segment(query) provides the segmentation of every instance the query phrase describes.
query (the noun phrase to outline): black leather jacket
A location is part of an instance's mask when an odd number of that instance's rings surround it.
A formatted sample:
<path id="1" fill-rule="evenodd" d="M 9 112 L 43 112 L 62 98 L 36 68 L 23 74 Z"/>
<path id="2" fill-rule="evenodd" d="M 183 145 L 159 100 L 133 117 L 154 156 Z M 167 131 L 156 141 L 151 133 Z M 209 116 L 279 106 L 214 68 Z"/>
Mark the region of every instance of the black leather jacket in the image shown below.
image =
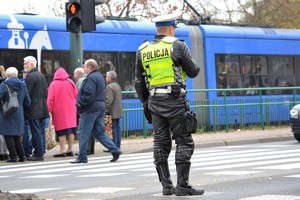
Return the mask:
<path id="1" fill-rule="evenodd" d="M 175 65 L 178 66 L 182 67 L 188 77 L 193 78 L 197 76 L 200 70 L 200 68 L 193 58 L 192 57 L 190 52 L 187 46 L 184 42 L 180 40 L 176 40 L 173 44 L 173 47 L 171 53 L 172 59 Z M 147 99 L 149 95 L 149 92 L 146 86 L 146 83 L 145 78 L 143 74 L 144 73 L 144 69 L 142 64 L 141 55 L 140 51 L 137 51 L 136 56 L 135 82 L 135 88 L 137 93 L 140 100 L 143 104 Z M 163 38 L 167 36 L 163 35 L 157 35 L 152 42 L 153 43 L 157 43 Z"/>

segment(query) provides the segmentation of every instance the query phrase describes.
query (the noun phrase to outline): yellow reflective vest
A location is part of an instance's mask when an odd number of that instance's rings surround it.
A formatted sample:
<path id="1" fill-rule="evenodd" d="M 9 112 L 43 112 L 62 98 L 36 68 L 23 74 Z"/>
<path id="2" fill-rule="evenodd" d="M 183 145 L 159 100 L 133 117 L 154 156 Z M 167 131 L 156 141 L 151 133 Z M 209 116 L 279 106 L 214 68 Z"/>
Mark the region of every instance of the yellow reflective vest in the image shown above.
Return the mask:
<path id="1" fill-rule="evenodd" d="M 167 36 L 157 43 L 151 43 L 147 42 L 140 46 L 139 49 L 141 53 L 141 58 L 144 70 L 145 70 L 146 74 L 150 87 L 150 89 L 156 87 L 170 85 L 176 85 L 176 80 L 174 70 L 174 65 L 171 56 L 171 50 L 173 43 L 178 39 L 176 38 Z M 181 78 L 184 82 L 186 80 L 186 76 L 185 72 L 181 69 Z"/>

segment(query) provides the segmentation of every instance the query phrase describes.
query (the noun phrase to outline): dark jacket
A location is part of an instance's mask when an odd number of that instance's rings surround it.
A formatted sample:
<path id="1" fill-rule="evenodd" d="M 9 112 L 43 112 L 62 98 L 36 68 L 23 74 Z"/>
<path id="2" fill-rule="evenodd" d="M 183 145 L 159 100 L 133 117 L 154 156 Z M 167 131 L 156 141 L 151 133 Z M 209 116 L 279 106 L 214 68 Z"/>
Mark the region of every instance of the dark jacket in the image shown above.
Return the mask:
<path id="1" fill-rule="evenodd" d="M 7 98 L 8 94 L 8 91 L 5 85 L 7 83 L 11 92 L 11 93 L 16 92 L 17 92 L 18 101 L 20 106 L 20 108 L 14 113 L 12 115 L 8 117 L 4 117 L 2 111 L 0 113 L 0 135 L 19 135 L 23 133 L 24 127 L 24 119 L 23 106 L 29 108 L 31 103 L 29 95 L 26 86 L 26 84 L 17 78 L 16 77 L 12 77 L 5 80 L 5 81 L 0 84 L 0 102 L 5 102 Z"/>
<path id="2" fill-rule="evenodd" d="M 43 74 L 39 72 L 37 68 L 33 68 L 28 74 L 25 81 L 27 86 L 28 91 L 31 99 L 31 105 L 29 110 L 25 109 L 25 118 L 28 119 L 41 119 L 49 117 L 49 114 L 46 101 L 47 101 L 47 85 L 46 80 Z"/>
<path id="3" fill-rule="evenodd" d="M 78 94 L 76 102 L 77 107 L 77 111 L 81 114 L 82 113 L 90 113 L 105 110 L 105 81 L 103 77 L 100 72 L 95 70 L 88 74 L 86 78 L 83 82 Z"/>
<path id="4" fill-rule="evenodd" d="M 171 53 L 172 59 L 175 65 L 178 66 L 182 67 L 188 77 L 193 78 L 197 76 L 200 70 L 200 68 L 196 62 L 192 57 L 190 52 L 187 46 L 183 41 L 177 40 L 173 43 L 173 49 Z M 147 90 L 144 74 L 143 76 L 144 71 L 141 58 L 141 54 L 138 50 L 136 55 L 135 84 L 135 88 L 139 98 L 142 103 L 144 103 L 147 99 L 149 95 L 148 88 Z M 167 37 L 164 35 L 157 35 L 151 43 L 155 43 L 159 42 L 162 38 Z"/>

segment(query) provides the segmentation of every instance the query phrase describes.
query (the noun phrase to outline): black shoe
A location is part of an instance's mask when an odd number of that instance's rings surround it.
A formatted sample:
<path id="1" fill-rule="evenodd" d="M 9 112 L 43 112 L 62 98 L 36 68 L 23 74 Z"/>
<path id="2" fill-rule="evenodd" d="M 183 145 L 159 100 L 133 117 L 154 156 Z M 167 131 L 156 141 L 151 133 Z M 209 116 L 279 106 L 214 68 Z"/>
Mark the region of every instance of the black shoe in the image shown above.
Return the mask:
<path id="1" fill-rule="evenodd" d="M 9 157 L 9 154 L 5 154 L 5 159 L 6 161 Z"/>
<path id="2" fill-rule="evenodd" d="M 28 159 L 24 156 L 23 158 L 19 158 L 18 162 L 24 162 Z"/>
<path id="3" fill-rule="evenodd" d="M 15 159 L 10 159 L 6 160 L 6 162 L 17 163 L 17 158 L 13 158 Z"/>
<path id="4" fill-rule="evenodd" d="M 69 151 L 71 152 L 66 152 L 66 156 L 74 156 L 74 155 L 73 151 Z"/>
<path id="5" fill-rule="evenodd" d="M 174 189 L 175 191 L 174 187 L 170 187 L 172 188 L 163 188 L 162 193 L 164 195 L 173 195 L 174 193 Z"/>
<path id="6" fill-rule="evenodd" d="M 118 160 L 120 155 L 122 154 L 121 150 L 120 152 L 113 154 L 113 159 L 109 161 L 111 162 L 114 162 Z"/>
<path id="7" fill-rule="evenodd" d="M 30 157 L 26 160 L 31 161 L 44 161 L 44 157 L 43 156 L 37 157 L 39 156 L 34 156 L 34 155 Z"/>
<path id="8" fill-rule="evenodd" d="M 28 158 L 32 155 L 30 154 L 27 154 L 25 155 L 27 159 Z"/>
<path id="9" fill-rule="evenodd" d="M 110 150 L 103 150 L 103 152 L 108 153 L 110 153 Z"/>
<path id="10" fill-rule="evenodd" d="M 71 164 L 84 163 L 88 163 L 88 161 L 87 160 L 83 160 L 75 159 L 75 160 L 70 162 Z"/>
<path id="11" fill-rule="evenodd" d="M 195 188 L 191 186 L 187 187 L 186 188 L 177 186 L 175 189 L 175 195 L 178 196 L 196 195 L 202 195 L 204 193 L 204 189 L 200 188 Z"/>
<path id="12" fill-rule="evenodd" d="M 66 153 L 62 153 L 58 154 L 54 154 L 53 157 L 66 157 L 67 156 Z"/>

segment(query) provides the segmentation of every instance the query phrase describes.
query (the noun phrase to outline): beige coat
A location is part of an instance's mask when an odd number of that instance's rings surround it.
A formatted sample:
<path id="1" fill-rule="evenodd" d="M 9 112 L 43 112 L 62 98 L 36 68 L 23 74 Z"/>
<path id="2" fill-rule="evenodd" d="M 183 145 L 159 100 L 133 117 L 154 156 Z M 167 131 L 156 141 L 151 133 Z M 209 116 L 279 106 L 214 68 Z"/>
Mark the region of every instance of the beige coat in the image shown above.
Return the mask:
<path id="1" fill-rule="evenodd" d="M 121 118 L 123 117 L 122 104 L 122 96 L 121 89 L 118 83 L 116 82 L 110 82 L 106 87 L 106 95 L 105 99 L 106 111 L 109 115 L 112 115 L 112 119 L 116 119 Z"/>

